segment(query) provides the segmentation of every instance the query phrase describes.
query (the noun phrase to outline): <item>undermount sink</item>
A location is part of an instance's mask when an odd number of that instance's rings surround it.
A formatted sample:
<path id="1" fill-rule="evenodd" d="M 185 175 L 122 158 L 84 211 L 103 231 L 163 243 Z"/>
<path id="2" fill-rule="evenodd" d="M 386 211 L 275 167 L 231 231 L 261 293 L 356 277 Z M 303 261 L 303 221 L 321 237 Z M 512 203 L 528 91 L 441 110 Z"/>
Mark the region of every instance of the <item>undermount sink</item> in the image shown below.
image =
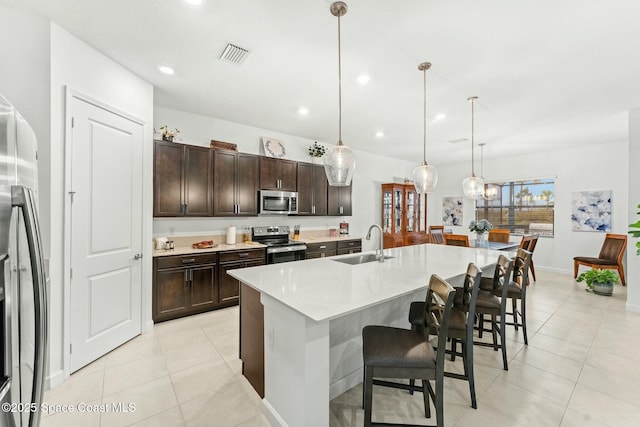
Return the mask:
<path id="1" fill-rule="evenodd" d="M 338 259 L 332 259 L 335 261 L 343 263 L 352 265 L 356 265 L 371 262 L 379 261 L 378 257 L 374 254 L 365 254 L 349 257 Z M 389 256 L 385 256 L 384 259 L 390 259 L 394 257 Z"/>

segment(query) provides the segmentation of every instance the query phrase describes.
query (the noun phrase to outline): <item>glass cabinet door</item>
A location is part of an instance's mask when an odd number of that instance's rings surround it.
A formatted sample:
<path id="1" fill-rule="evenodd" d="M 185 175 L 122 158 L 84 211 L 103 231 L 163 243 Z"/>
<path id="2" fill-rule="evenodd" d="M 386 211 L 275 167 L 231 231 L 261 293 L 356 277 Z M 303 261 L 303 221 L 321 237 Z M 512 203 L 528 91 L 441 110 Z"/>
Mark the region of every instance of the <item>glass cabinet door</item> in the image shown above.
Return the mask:
<path id="1" fill-rule="evenodd" d="M 395 206 L 394 209 L 395 210 L 394 215 L 394 222 L 395 220 L 394 229 L 394 233 L 402 233 L 403 207 L 403 188 L 394 188 L 394 199 L 393 201 Z"/>
<path id="2" fill-rule="evenodd" d="M 411 190 L 407 189 L 405 194 L 406 208 L 406 227 L 405 232 L 411 233 L 417 231 L 417 218 L 418 218 L 416 210 L 417 210 L 417 196 L 416 192 Z"/>
<path id="3" fill-rule="evenodd" d="M 392 209 L 393 205 L 392 196 L 392 191 L 388 190 L 383 190 L 383 231 L 386 233 L 391 233 L 393 220 L 392 217 Z"/>

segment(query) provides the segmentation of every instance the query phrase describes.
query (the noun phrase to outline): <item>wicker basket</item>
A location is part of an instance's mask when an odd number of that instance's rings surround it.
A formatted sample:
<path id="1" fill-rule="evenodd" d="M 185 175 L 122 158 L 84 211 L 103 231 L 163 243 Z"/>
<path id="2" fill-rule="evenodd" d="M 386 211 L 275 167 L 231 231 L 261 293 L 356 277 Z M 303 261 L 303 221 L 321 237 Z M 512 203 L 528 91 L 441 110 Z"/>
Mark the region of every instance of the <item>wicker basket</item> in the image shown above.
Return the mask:
<path id="1" fill-rule="evenodd" d="M 217 149 L 222 149 L 226 150 L 237 151 L 237 144 L 230 143 L 221 141 L 211 140 L 210 147 L 210 148 Z"/>

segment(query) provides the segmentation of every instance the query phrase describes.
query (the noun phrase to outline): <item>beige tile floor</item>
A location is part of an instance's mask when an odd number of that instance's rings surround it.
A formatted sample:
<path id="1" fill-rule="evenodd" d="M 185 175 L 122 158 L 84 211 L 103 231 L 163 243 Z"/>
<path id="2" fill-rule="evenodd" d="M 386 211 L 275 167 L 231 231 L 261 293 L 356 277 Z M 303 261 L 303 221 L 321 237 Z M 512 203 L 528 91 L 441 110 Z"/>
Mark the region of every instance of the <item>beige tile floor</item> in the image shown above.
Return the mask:
<path id="1" fill-rule="evenodd" d="M 501 354 L 485 347 L 474 347 L 478 409 L 470 409 L 467 382 L 447 378 L 445 388 L 445 425 L 450 426 L 503 426 L 620 427 L 640 425 L 640 365 L 637 361 L 640 347 L 640 315 L 624 311 L 627 289 L 617 286 L 613 297 L 602 297 L 585 292 L 583 284 L 576 284 L 570 275 L 538 271 L 538 281 L 530 286 L 528 293 L 529 346 L 524 346 L 521 333 L 508 329 L 509 371 L 502 371 Z M 139 336 L 74 374 L 62 385 L 45 393 L 45 402 L 50 405 L 83 403 L 96 406 L 115 403 L 135 403 L 135 412 L 105 412 L 61 413 L 45 416 L 42 421 L 43 427 L 102 426 L 269 426 L 261 411 L 260 399 L 240 373 L 241 364 L 238 358 L 238 308 L 235 307 L 155 325 L 152 332 Z M 410 396 L 401 390 L 374 387 L 374 419 L 379 421 L 425 423 L 421 395 Z M 362 426 L 363 412 L 360 406 L 361 386 L 356 386 L 331 402 L 331 426 Z M 460 371 L 462 361 L 448 362 L 447 369 Z"/>

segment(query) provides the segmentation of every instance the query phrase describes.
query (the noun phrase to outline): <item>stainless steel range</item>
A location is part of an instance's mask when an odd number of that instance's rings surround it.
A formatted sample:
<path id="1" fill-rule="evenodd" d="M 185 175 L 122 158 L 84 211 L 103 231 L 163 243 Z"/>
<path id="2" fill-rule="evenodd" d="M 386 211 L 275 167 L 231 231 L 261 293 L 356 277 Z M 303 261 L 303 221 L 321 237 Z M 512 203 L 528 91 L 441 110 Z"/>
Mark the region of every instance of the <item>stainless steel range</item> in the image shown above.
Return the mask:
<path id="1" fill-rule="evenodd" d="M 267 255 L 267 264 L 271 264 L 287 262 L 291 261 L 304 260 L 307 247 L 303 242 L 289 239 L 290 226 L 269 226 L 267 227 L 252 227 L 252 241 L 267 245 L 266 253 Z"/>

